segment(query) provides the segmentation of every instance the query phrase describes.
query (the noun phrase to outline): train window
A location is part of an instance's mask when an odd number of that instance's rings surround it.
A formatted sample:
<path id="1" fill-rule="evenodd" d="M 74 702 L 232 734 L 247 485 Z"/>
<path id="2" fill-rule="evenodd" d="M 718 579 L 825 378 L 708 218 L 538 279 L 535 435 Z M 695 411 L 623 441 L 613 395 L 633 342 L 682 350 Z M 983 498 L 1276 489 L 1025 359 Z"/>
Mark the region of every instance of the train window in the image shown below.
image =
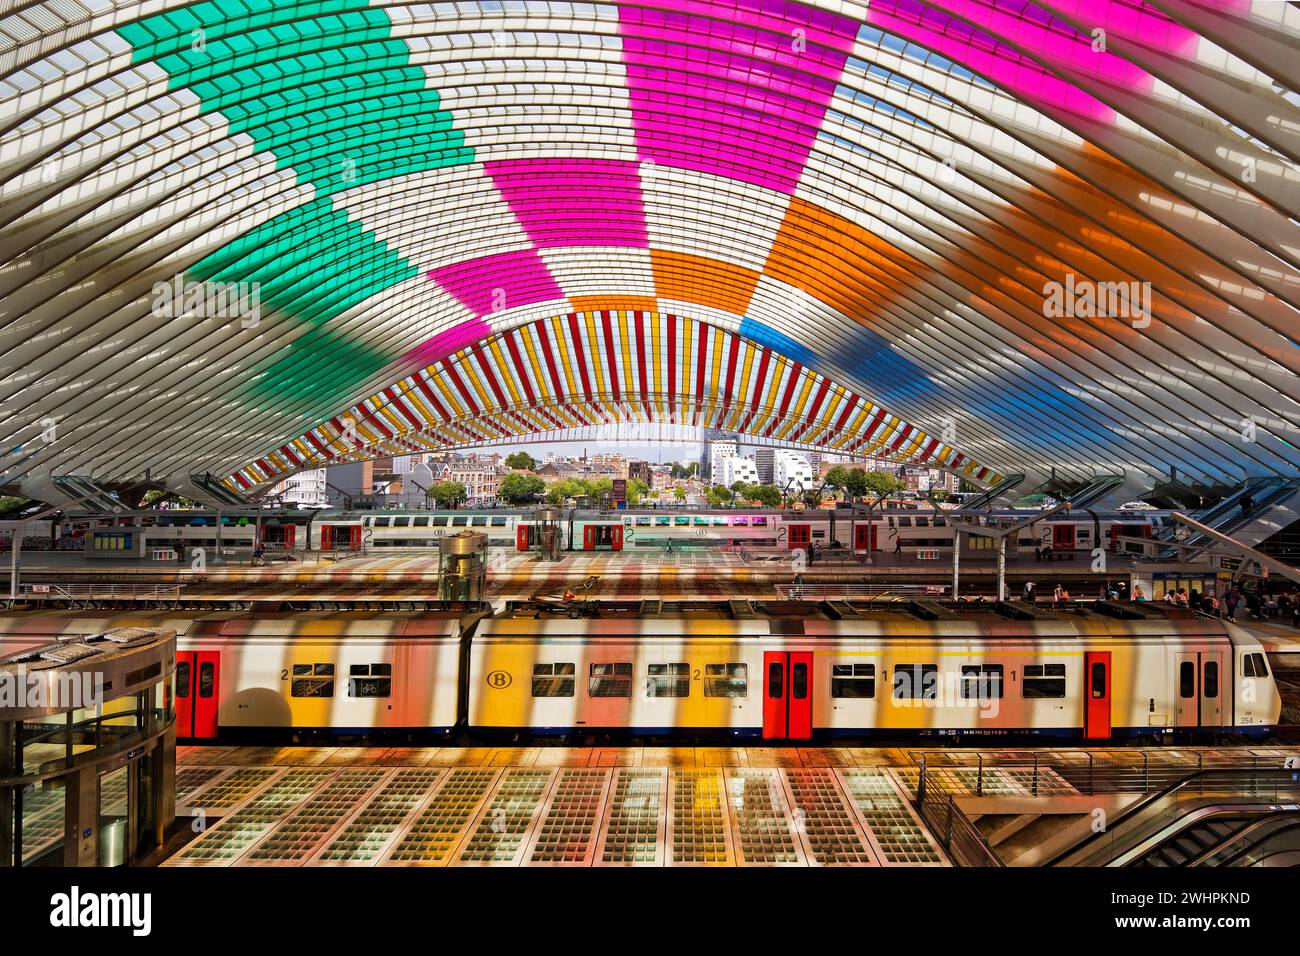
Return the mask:
<path id="1" fill-rule="evenodd" d="M 1266 662 L 1265 654 L 1260 653 L 1250 653 L 1243 656 L 1243 676 L 1248 677 L 1268 677 L 1269 673 Z"/>
<path id="2" fill-rule="evenodd" d="M 926 517 L 918 516 L 915 520 L 915 527 L 929 527 L 929 519 Z"/>
<path id="3" fill-rule="evenodd" d="M 706 664 L 704 697 L 743 698 L 747 696 L 747 665 L 743 663 L 728 663 L 724 664 Z"/>
<path id="4" fill-rule="evenodd" d="M 215 675 L 215 666 L 210 660 L 199 664 L 198 681 L 198 697 L 203 698 L 210 698 L 214 695 Z"/>
<path id="5" fill-rule="evenodd" d="M 686 662 L 654 664 L 648 665 L 648 674 L 646 684 L 647 696 L 654 698 L 672 697 L 677 698 L 688 697 L 690 692 L 690 668 Z"/>
<path id="6" fill-rule="evenodd" d="M 533 664 L 532 697 L 574 697 L 576 665 L 571 662 Z"/>
<path id="7" fill-rule="evenodd" d="M 766 527 L 768 523 L 767 517 L 763 516 L 755 516 L 751 518 L 751 526 L 762 527 Z"/>
<path id="8" fill-rule="evenodd" d="M 505 527 L 507 524 L 507 519 L 503 516 L 493 516 L 490 520 L 491 527 Z"/>
<path id="9" fill-rule="evenodd" d="M 674 516 L 673 521 L 674 526 L 689 526 L 690 522 L 690 516 Z"/>
<path id="10" fill-rule="evenodd" d="M 176 686 L 176 698 L 188 698 L 190 693 L 190 661 L 178 661 L 176 667 L 176 674 L 175 678 Z"/>
<path id="11" fill-rule="evenodd" d="M 293 680 L 291 680 L 290 695 L 296 698 L 332 698 L 334 694 L 334 665 L 330 663 L 318 663 L 316 664 L 293 664 L 292 669 Z"/>
<path id="12" fill-rule="evenodd" d="M 942 527 L 946 526 L 946 518 L 942 516 L 935 516 L 932 521 L 932 525 L 935 527 Z"/>
<path id="13" fill-rule="evenodd" d="M 473 517 L 470 524 L 475 527 L 483 527 L 487 526 L 487 517 Z"/>
<path id="14" fill-rule="evenodd" d="M 1004 696 L 1003 681 L 1003 665 L 999 664 L 961 665 L 961 699 L 975 699 L 979 700 L 1000 699 Z"/>
<path id="15" fill-rule="evenodd" d="M 912 527 L 912 517 L 897 517 L 897 526 L 901 528 L 906 527 Z"/>
<path id="16" fill-rule="evenodd" d="M 373 664 L 354 664 L 349 667 L 348 696 L 356 698 L 387 698 L 391 696 L 391 663 L 375 663 Z"/>
<path id="17" fill-rule="evenodd" d="M 659 527 L 668 526 L 670 523 L 670 518 L 667 516 L 655 516 L 654 521 L 655 526 Z"/>
<path id="18" fill-rule="evenodd" d="M 630 662 L 624 663 L 594 663 L 590 665 L 589 688 L 589 696 L 597 698 L 630 698 L 633 668 Z"/>
<path id="19" fill-rule="evenodd" d="M 1091 529 L 1090 529 L 1080 527 L 1076 529 L 1076 538 L 1079 540 L 1091 540 Z"/>
<path id="20" fill-rule="evenodd" d="M 392 519 L 392 527 L 411 527 L 411 519 L 408 517 L 398 517 Z"/>
<path id="21" fill-rule="evenodd" d="M 1056 698 L 1061 699 L 1066 696 L 1066 664 L 1035 664 L 1025 665 L 1022 675 L 1022 697 L 1028 699 Z"/>
<path id="22" fill-rule="evenodd" d="M 848 698 L 852 699 L 875 698 L 875 664 L 832 664 L 831 694 L 833 698 Z"/>
<path id="23" fill-rule="evenodd" d="M 428 527 L 430 520 L 428 516 L 417 516 L 412 518 L 412 527 Z"/>
<path id="24" fill-rule="evenodd" d="M 893 684 L 893 698 L 898 699 L 937 699 L 937 665 L 927 664 L 901 664 L 894 667 Z"/>
<path id="25" fill-rule="evenodd" d="M 791 674 L 792 698 L 801 700 L 808 698 L 808 665 L 802 662 L 792 663 Z"/>
<path id="26" fill-rule="evenodd" d="M 1189 699 L 1195 696 L 1195 666 L 1193 662 L 1189 661 L 1180 662 L 1179 673 L 1179 694 L 1181 698 Z"/>
<path id="27" fill-rule="evenodd" d="M 635 517 L 635 525 L 638 527 L 649 527 L 651 524 L 651 516 L 645 515 L 639 515 Z"/>
<path id="28" fill-rule="evenodd" d="M 433 527 L 446 527 L 448 523 L 448 518 L 444 516 L 434 516 L 431 523 Z"/>
<path id="29" fill-rule="evenodd" d="M 373 519 L 372 523 L 374 527 L 389 527 L 392 519 L 388 517 L 379 518 L 377 517 Z"/>
<path id="30" fill-rule="evenodd" d="M 768 667 L 768 688 L 767 693 L 769 698 L 776 699 L 784 697 L 784 675 L 782 662 L 771 662 Z"/>
<path id="31" fill-rule="evenodd" d="M 1217 661 L 1212 660 L 1204 662 L 1203 669 L 1203 696 L 1211 699 L 1219 697 L 1219 666 Z"/>
<path id="32" fill-rule="evenodd" d="M 707 526 L 711 523 L 707 516 L 696 516 L 693 523 L 697 526 Z"/>
<path id="33" fill-rule="evenodd" d="M 455 516 L 451 518 L 451 527 L 463 527 L 467 526 L 468 518 L 465 516 Z"/>
<path id="34" fill-rule="evenodd" d="M 1090 682 L 1090 694 L 1093 699 L 1104 699 L 1106 696 L 1106 663 L 1099 661 L 1093 663 L 1091 667 Z"/>

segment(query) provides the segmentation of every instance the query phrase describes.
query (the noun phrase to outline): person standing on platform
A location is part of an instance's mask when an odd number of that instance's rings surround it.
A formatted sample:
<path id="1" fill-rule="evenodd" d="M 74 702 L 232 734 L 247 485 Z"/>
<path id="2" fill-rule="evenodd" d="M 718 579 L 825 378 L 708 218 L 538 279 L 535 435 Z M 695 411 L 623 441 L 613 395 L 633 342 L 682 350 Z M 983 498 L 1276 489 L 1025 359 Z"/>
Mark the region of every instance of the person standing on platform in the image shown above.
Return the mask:
<path id="1" fill-rule="evenodd" d="M 1225 594 L 1223 603 L 1225 608 L 1226 616 L 1229 620 L 1235 620 L 1236 609 L 1240 601 L 1241 596 L 1234 583 L 1229 588 Z"/>
<path id="2" fill-rule="evenodd" d="M 1033 581 L 1027 581 L 1024 586 L 1023 599 L 1026 603 L 1032 603 L 1036 600 L 1035 589 L 1035 585 Z"/>

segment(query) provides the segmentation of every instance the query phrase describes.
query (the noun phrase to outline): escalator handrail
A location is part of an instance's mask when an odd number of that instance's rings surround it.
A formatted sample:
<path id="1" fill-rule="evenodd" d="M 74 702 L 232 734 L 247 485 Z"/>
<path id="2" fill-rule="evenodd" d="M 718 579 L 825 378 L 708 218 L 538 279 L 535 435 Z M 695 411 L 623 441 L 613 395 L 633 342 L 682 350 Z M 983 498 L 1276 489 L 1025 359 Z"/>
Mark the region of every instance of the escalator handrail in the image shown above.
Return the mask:
<path id="1" fill-rule="evenodd" d="M 1280 774 L 1286 774 L 1290 783 L 1294 772 L 1281 769 L 1237 768 L 1221 768 L 1198 769 L 1160 790 L 1134 802 L 1108 824 L 1105 830 L 1097 831 L 1045 862 L 1043 866 L 1054 866 L 1091 844 L 1112 833 L 1116 826 L 1132 818 L 1159 801 L 1203 777 L 1214 775 L 1232 775 L 1236 777 Z"/>
<path id="2" fill-rule="evenodd" d="M 1295 811 L 1274 810 L 1265 814 L 1261 819 L 1253 821 L 1237 833 L 1223 839 L 1219 844 L 1187 863 L 1187 867 L 1200 866 L 1229 845 L 1248 836 L 1255 830 L 1275 820 L 1298 816 Z M 1263 835 L 1215 866 L 1227 866 L 1246 853 L 1280 834 L 1300 828 L 1300 818 L 1295 821 Z"/>

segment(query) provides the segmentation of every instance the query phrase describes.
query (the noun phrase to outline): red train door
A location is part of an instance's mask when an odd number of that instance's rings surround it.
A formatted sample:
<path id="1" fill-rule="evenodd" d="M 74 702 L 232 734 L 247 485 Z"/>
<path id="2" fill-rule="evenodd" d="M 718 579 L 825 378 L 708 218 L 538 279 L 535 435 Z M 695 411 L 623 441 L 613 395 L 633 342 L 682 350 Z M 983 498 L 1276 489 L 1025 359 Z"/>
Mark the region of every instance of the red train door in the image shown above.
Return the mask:
<path id="1" fill-rule="evenodd" d="M 812 652 L 777 652 L 769 651 L 764 653 L 764 674 L 763 739 L 811 739 L 812 723 L 812 700 L 813 656 Z"/>
<path id="2" fill-rule="evenodd" d="M 355 551 L 361 550 L 362 544 L 362 527 L 359 525 L 349 527 L 349 538 L 350 548 Z"/>
<path id="3" fill-rule="evenodd" d="M 1085 716 L 1084 735 L 1086 739 L 1109 739 L 1111 735 L 1111 652 L 1086 652 L 1085 657 Z"/>
<path id="4" fill-rule="evenodd" d="M 1058 524 L 1052 526 L 1052 551 L 1075 550 L 1075 526 L 1071 524 Z"/>
<path id="5" fill-rule="evenodd" d="M 791 524 L 787 526 L 788 528 L 788 549 L 806 548 L 810 542 L 811 536 L 811 526 L 807 524 Z"/>
<path id="6" fill-rule="evenodd" d="M 612 549 L 615 551 L 621 551 L 623 548 L 623 538 L 624 530 L 622 526 L 614 526 L 611 530 Z"/>
<path id="7" fill-rule="evenodd" d="M 320 551 L 327 551 L 333 549 L 333 526 L 326 525 L 322 525 L 320 533 Z"/>
<path id="8" fill-rule="evenodd" d="M 207 739 L 216 738 L 218 728 L 219 652 L 206 652 L 178 651 L 175 681 L 175 692 L 177 715 L 177 736 L 181 738 Z"/>
<path id="9" fill-rule="evenodd" d="M 193 691 L 194 669 L 194 652 L 176 651 L 175 689 L 177 737 L 188 738 L 193 735 Z"/>
<path id="10" fill-rule="evenodd" d="M 523 552 L 528 551 L 530 547 L 532 526 L 522 524 L 517 527 L 516 536 L 516 541 L 517 551 Z"/>
<path id="11" fill-rule="evenodd" d="M 585 525 L 583 528 L 583 549 L 588 551 L 595 550 L 596 544 L 596 534 L 597 528 L 593 525 Z"/>
<path id="12" fill-rule="evenodd" d="M 854 525 L 854 550 L 877 550 L 877 530 L 875 525 L 863 523 Z"/>
<path id="13" fill-rule="evenodd" d="M 284 536 L 283 541 L 286 548 L 292 549 L 295 544 L 295 537 L 296 527 L 292 525 L 289 525 L 284 527 Z"/>

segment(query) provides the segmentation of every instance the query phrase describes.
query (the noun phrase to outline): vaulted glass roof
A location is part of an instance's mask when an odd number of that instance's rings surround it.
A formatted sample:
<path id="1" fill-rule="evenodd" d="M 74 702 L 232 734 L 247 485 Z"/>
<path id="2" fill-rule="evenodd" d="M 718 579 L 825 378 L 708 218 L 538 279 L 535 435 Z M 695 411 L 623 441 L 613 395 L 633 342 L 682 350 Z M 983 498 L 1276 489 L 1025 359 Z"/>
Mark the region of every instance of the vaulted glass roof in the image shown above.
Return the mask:
<path id="1" fill-rule="evenodd" d="M 1 486 L 39 488 L 51 475 L 170 479 L 207 472 L 253 488 L 300 467 L 578 421 L 687 421 L 941 463 L 985 482 L 1009 471 L 1169 473 L 1213 482 L 1298 468 L 1300 300 L 1300 14 L 1293 5 L 1232 0 L 981 0 L 837 2 L 643 0 L 635 3 L 211 0 L 202 3 L 60 1 L 18 4 L 0 20 Z M 756 374 L 763 359 L 799 381 L 789 397 Z M 426 401 L 419 386 L 452 380 L 452 403 Z"/>

